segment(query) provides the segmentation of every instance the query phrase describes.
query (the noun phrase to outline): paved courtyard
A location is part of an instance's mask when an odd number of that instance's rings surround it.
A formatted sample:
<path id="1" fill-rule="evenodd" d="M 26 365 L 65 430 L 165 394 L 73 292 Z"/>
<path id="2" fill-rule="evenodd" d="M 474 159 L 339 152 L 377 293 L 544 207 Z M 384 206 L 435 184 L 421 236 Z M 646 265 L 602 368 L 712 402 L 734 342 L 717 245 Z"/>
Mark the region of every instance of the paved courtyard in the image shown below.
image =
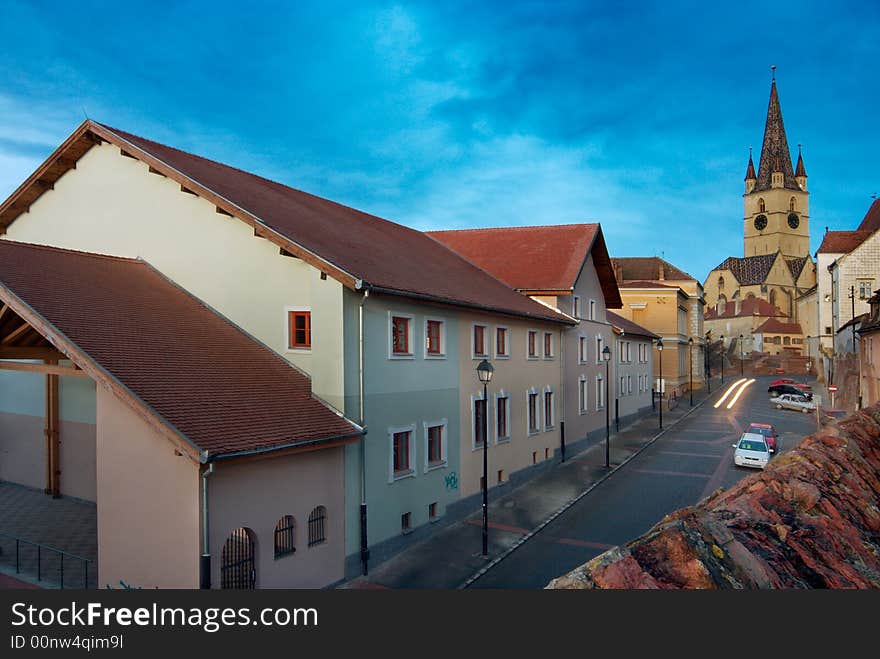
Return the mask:
<path id="1" fill-rule="evenodd" d="M 38 490 L 7 482 L 0 481 L 0 573 L 49 588 L 56 588 L 61 585 L 62 561 L 60 554 L 45 547 L 51 547 L 92 561 L 88 565 L 88 587 L 95 588 L 97 583 L 97 531 L 96 504 L 71 498 L 54 499 Z M 85 571 L 82 561 L 67 555 L 63 559 L 64 588 L 83 588 Z M 37 548 L 23 541 L 45 545 L 39 551 L 40 578 L 38 581 Z M 16 543 L 14 538 L 18 538 L 18 560 L 20 572 L 16 575 Z"/>

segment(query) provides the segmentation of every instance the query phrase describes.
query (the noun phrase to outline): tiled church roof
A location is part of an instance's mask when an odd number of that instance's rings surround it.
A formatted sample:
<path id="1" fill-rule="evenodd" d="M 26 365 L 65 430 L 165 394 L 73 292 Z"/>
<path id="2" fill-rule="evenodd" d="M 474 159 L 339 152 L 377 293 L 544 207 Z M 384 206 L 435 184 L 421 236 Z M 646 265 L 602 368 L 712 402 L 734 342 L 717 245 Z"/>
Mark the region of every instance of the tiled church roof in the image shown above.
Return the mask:
<path id="1" fill-rule="evenodd" d="M 764 299 L 758 298 L 747 298 L 740 303 L 738 312 L 736 301 L 728 301 L 722 314 L 717 312 L 717 307 L 711 307 L 705 312 L 704 321 L 719 319 L 750 316 L 769 317 L 787 317 L 784 313 Z"/>
<path id="2" fill-rule="evenodd" d="M 782 116 L 775 80 L 771 83 L 771 91 L 756 185 L 755 191 L 771 189 L 771 174 L 775 171 L 781 171 L 784 175 L 784 187 L 789 189 L 800 190 L 800 186 L 796 182 Z"/>
<path id="3" fill-rule="evenodd" d="M 785 259 L 794 281 L 796 282 L 802 272 L 805 265 L 808 260 L 808 257 L 799 257 L 793 258 Z"/>
<path id="4" fill-rule="evenodd" d="M 750 285 L 763 283 L 766 279 L 777 257 L 777 254 L 770 254 L 747 257 L 728 257 L 713 270 L 729 269 L 740 284 L 741 285 Z"/>

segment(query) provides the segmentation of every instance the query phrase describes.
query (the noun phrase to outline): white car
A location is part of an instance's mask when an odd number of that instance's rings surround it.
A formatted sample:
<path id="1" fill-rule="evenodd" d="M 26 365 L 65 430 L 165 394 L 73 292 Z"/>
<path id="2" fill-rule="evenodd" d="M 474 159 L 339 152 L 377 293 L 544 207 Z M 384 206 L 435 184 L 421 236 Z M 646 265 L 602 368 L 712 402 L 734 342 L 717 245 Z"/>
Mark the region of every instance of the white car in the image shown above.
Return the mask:
<path id="1" fill-rule="evenodd" d="M 755 433 L 744 433 L 736 444 L 731 445 L 735 448 L 734 455 L 734 463 L 738 466 L 759 468 L 764 469 L 768 463 L 772 452 L 763 436 Z"/>
<path id="2" fill-rule="evenodd" d="M 799 411 L 806 413 L 815 411 L 816 407 L 814 403 L 803 396 L 792 394 L 782 394 L 769 400 L 777 409 L 789 409 Z"/>

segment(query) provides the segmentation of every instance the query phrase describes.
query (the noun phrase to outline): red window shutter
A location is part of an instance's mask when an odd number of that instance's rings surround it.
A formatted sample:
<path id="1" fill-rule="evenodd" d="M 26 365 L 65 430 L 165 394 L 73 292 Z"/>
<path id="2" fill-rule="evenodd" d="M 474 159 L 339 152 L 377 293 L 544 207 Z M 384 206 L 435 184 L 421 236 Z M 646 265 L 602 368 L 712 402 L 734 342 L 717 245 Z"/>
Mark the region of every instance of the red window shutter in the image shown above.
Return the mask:
<path id="1" fill-rule="evenodd" d="M 290 329 L 289 348 L 311 348 L 311 343 L 310 312 L 302 311 L 293 311 L 289 313 L 289 323 Z"/>
<path id="2" fill-rule="evenodd" d="M 408 344 L 409 334 L 409 319 L 402 317 L 393 317 L 392 321 L 393 343 L 393 352 L 396 354 L 409 354 L 409 348 Z"/>
<path id="3" fill-rule="evenodd" d="M 440 334 L 441 330 L 441 321 L 427 321 L 427 352 L 430 354 L 440 354 L 441 350 L 441 338 Z"/>
<path id="4" fill-rule="evenodd" d="M 529 331 L 528 336 L 528 356 L 536 356 L 536 332 L 532 331 Z"/>
<path id="5" fill-rule="evenodd" d="M 485 354 L 484 345 L 485 347 L 485 328 L 482 326 L 474 326 L 474 354 L 481 355 Z"/>
<path id="6" fill-rule="evenodd" d="M 506 355 L 506 330 L 502 328 L 498 328 L 496 331 L 496 351 L 498 355 Z"/>

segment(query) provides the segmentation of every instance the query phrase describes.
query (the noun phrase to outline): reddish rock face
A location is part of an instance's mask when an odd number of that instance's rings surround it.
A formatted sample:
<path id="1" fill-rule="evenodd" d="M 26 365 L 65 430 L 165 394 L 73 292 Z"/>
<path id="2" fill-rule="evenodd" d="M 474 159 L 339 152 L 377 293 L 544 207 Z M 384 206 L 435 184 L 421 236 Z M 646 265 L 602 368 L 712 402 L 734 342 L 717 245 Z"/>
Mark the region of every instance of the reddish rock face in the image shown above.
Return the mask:
<path id="1" fill-rule="evenodd" d="M 659 589 L 880 588 L 880 403 L 838 422 L 833 422 L 807 438 L 796 449 L 775 459 L 764 471 L 745 478 L 730 489 L 715 493 L 699 504 L 671 513 L 645 535 L 599 556 L 579 568 L 551 582 L 547 588 Z"/>

